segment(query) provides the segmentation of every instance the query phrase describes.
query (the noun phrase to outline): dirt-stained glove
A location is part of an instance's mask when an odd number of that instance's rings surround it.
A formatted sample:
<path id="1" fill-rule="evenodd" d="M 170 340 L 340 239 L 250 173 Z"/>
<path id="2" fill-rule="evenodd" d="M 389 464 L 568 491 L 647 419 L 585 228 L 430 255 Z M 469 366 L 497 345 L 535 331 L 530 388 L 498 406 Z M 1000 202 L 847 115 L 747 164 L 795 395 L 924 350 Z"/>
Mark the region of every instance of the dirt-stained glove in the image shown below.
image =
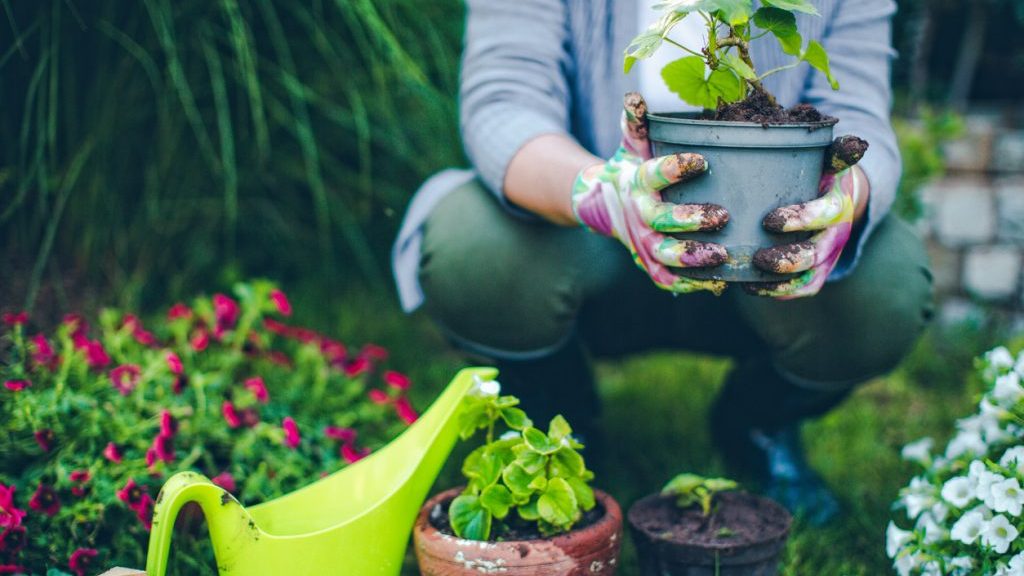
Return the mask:
<path id="1" fill-rule="evenodd" d="M 776 273 L 803 273 L 792 279 L 780 282 L 747 284 L 743 287 L 750 293 L 785 300 L 812 296 L 818 293 L 835 267 L 851 235 L 855 209 L 861 196 L 867 191 L 868 184 L 863 173 L 852 168 L 863 157 L 869 143 L 854 136 L 844 136 L 834 140 L 826 154 L 826 167 L 821 180 L 819 198 L 802 204 L 778 208 L 764 218 L 763 225 L 767 231 L 784 233 L 806 231 L 818 232 L 807 240 L 759 250 L 754 256 L 754 264 L 763 270 Z"/>
<path id="2" fill-rule="evenodd" d="M 675 204 L 662 201 L 661 190 L 675 183 L 687 181 L 707 172 L 707 161 L 699 154 L 676 154 L 652 159 L 646 117 L 646 103 L 638 93 L 628 93 L 625 98 L 621 124 L 623 137 L 620 148 L 609 161 L 583 169 L 577 177 L 572 195 L 573 210 L 580 223 L 596 233 L 618 239 L 631 253 L 636 264 L 647 273 L 658 287 L 676 293 L 688 293 L 703 290 L 721 294 L 726 282 L 683 278 L 674 272 L 673 268 L 718 266 L 727 260 L 727 251 L 719 244 L 673 238 L 667 234 L 720 230 L 728 221 L 729 215 L 723 207 L 711 204 Z"/>

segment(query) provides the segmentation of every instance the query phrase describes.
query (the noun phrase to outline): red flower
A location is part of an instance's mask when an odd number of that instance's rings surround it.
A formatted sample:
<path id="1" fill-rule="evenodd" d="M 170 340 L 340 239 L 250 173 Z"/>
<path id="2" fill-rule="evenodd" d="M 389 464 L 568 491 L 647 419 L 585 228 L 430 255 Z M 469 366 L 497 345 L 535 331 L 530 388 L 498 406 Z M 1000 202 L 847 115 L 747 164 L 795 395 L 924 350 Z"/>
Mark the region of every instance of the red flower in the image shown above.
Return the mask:
<path id="1" fill-rule="evenodd" d="M 124 315 L 123 326 L 130 329 L 133 337 L 136 341 L 145 346 L 152 346 L 156 343 L 156 339 L 153 334 L 145 330 L 142 325 L 140 320 L 135 316 L 130 314 Z"/>
<path id="2" fill-rule="evenodd" d="M 279 313 L 286 317 L 290 316 L 292 313 L 292 308 L 290 303 L 285 294 L 280 289 L 273 289 L 270 293 L 270 297 L 277 309 Z"/>
<path id="3" fill-rule="evenodd" d="M 218 293 L 213 296 L 213 302 L 216 321 L 215 334 L 219 339 L 225 330 L 233 328 L 238 318 L 240 311 L 238 304 L 232 299 L 223 294 Z"/>
<path id="4" fill-rule="evenodd" d="M 404 396 L 397 399 L 395 403 L 395 409 L 399 417 L 407 424 L 413 424 L 418 418 L 418 414 L 411 405 L 407 397 Z"/>
<path id="5" fill-rule="evenodd" d="M 0 536 L 0 552 L 6 552 L 11 556 L 24 548 L 27 543 L 27 529 L 23 526 L 15 526 L 4 529 Z M 0 574 L 4 573 L 0 570 Z"/>
<path id="6" fill-rule="evenodd" d="M 32 356 L 33 363 L 38 366 L 44 366 L 53 369 L 56 365 L 57 358 L 51 345 L 43 334 L 39 333 L 30 339 L 33 347 Z"/>
<path id="7" fill-rule="evenodd" d="M 235 492 L 237 488 L 235 480 L 229 472 L 225 471 L 210 479 L 212 483 L 230 492 Z"/>
<path id="8" fill-rule="evenodd" d="M 141 500 L 133 509 L 136 513 L 137 518 L 144 526 L 147 530 L 151 530 L 154 502 L 152 497 L 147 493 L 142 496 Z"/>
<path id="9" fill-rule="evenodd" d="M 70 335 L 73 340 L 84 339 L 89 329 L 88 324 L 80 314 L 72 313 L 64 316 L 62 323 L 70 328 Z"/>
<path id="10" fill-rule="evenodd" d="M 175 303 L 168 311 L 168 320 L 172 321 L 178 319 L 188 319 L 192 317 L 192 312 L 189 307 L 182 303 Z"/>
<path id="11" fill-rule="evenodd" d="M 2 317 L 2 321 L 5 325 L 13 327 L 25 324 L 28 320 L 28 313 L 24 312 L 10 313 L 5 313 Z"/>
<path id="12" fill-rule="evenodd" d="M 343 363 L 348 354 L 345 346 L 340 342 L 328 339 L 324 339 L 320 344 L 321 351 L 325 358 L 333 365 Z"/>
<path id="13" fill-rule="evenodd" d="M 285 433 L 285 445 L 293 449 L 297 447 L 301 440 L 300 434 L 297 425 L 292 417 L 285 417 L 282 423 L 282 427 Z"/>
<path id="14" fill-rule="evenodd" d="M 188 377 L 182 374 L 175 377 L 175 378 L 172 384 L 172 390 L 174 394 L 179 395 L 182 393 L 188 382 Z"/>
<path id="15" fill-rule="evenodd" d="M 206 349 L 209 343 L 209 332 L 204 328 L 199 328 L 194 333 L 190 341 L 190 344 L 194 351 L 200 352 Z"/>
<path id="16" fill-rule="evenodd" d="M 233 404 L 229 401 L 225 400 L 222 404 L 222 414 L 229 427 L 233 429 L 238 428 L 241 424 L 241 420 Z"/>
<path id="17" fill-rule="evenodd" d="M 91 572 L 92 563 L 98 554 L 97 550 L 89 548 L 77 548 L 70 557 L 68 565 L 71 571 L 78 576 L 85 576 L 87 572 Z"/>
<path id="18" fill-rule="evenodd" d="M 152 446 L 145 452 L 145 463 L 148 468 L 152 468 L 155 464 L 157 460 L 157 455 L 156 451 Z"/>
<path id="19" fill-rule="evenodd" d="M 110 378 L 113 385 L 122 395 L 126 396 L 130 394 L 138 384 L 141 375 L 141 371 L 138 365 L 130 364 L 126 364 L 113 369 L 110 373 Z"/>
<path id="20" fill-rule="evenodd" d="M 355 377 L 367 371 L 370 367 L 370 363 L 367 358 L 360 356 L 351 361 L 342 363 L 342 368 L 345 374 L 350 377 Z"/>
<path id="21" fill-rule="evenodd" d="M 23 517 L 26 515 L 25 511 L 14 506 L 13 495 L 14 497 L 15 486 L 5 486 L 0 483 L 0 527 L 9 528 L 13 528 L 19 526 Z"/>
<path id="22" fill-rule="evenodd" d="M 327 426 L 324 430 L 324 434 L 328 439 L 339 440 L 346 443 L 354 442 L 357 434 L 356 430 L 351 428 L 346 428 L 334 426 Z"/>
<path id="23" fill-rule="evenodd" d="M 401 390 L 406 390 L 411 386 L 411 381 L 408 376 L 398 372 L 389 370 L 383 374 L 383 380 L 391 387 Z"/>
<path id="24" fill-rule="evenodd" d="M 126 484 L 115 495 L 130 508 L 134 510 L 142 500 L 148 494 L 144 488 L 136 483 L 134 479 L 130 478 Z"/>
<path id="25" fill-rule="evenodd" d="M 258 376 L 248 379 L 244 382 L 244 386 L 254 394 L 258 402 L 266 404 L 269 400 L 269 396 L 263 378 Z"/>
<path id="26" fill-rule="evenodd" d="M 87 470 L 75 470 L 70 473 L 69 478 L 73 483 L 78 485 L 71 487 L 72 494 L 77 497 L 83 497 L 88 492 L 88 488 L 85 486 L 91 479 L 91 473 Z"/>
<path id="27" fill-rule="evenodd" d="M 171 413 L 167 409 L 162 409 L 160 416 L 160 435 L 169 437 L 173 437 L 178 431 L 178 423 Z"/>
<path id="28" fill-rule="evenodd" d="M 27 380 L 8 380 L 4 382 L 4 387 L 11 391 L 18 392 L 27 388 L 32 384 Z"/>
<path id="29" fill-rule="evenodd" d="M 181 361 L 179 357 L 175 352 L 172 351 L 167 353 L 166 358 L 166 362 L 170 371 L 176 375 L 181 375 L 183 371 L 183 366 Z"/>
<path id="30" fill-rule="evenodd" d="M 243 410 L 240 415 L 242 424 L 247 427 L 251 428 L 256 426 L 260 421 L 259 413 L 254 408 L 248 408 Z"/>
<path id="31" fill-rule="evenodd" d="M 157 459 L 167 463 L 174 462 L 175 454 L 173 443 L 173 437 L 160 434 L 154 438 L 151 448 L 147 453 L 147 466 L 151 466 Z M 150 451 L 155 459 L 152 463 L 150 461 Z"/>
<path id="32" fill-rule="evenodd" d="M 283 336 L 288 336 L 290 332 L 290 327 L 283 323 L 271 318 L 264 318 L 263 322 L 266 330 L 271 333 Z"/>
<path id="33" fill-rule="evenodd" d="M 11 564 L 0 564 L 0 574 L 20 574 L 27 573 L 28 570 L 24 567 L 19 565 Z"/>
<path id="34" fill-rule="evenodd" d="M 291 367 L 291 362 L 287 355 L 280 351 L 271 351 L 267 353 L 267 358 L 272 362 L 281 366 L 287 367 Z"/>
<path id="35" fill-rule="evenodd" d="M 358 461 L 366 457 L 370 452 L 368 448 L 356 449 L 352 443 L 344 443 L 340 449 L 340 453 L 343 459 L 350 464 Z"/>
<path id="36" fill-rule="evenodd" d="M 380 361 L 387 359 L 389 352 L 384 348 L 375 344 L 367 344 L 362 349 L 359 355 L 368 359 Z"/>
<path id="37" fill-rule="evenodd" d="M 93 368 L 104 368 L 110 364 L 111 360 L 101 343 L 97 340 L 88 341 L 83 338 L 79 342 L 76 347 L 85 351 L 87 364 Z"/>
<path id="38" fill-rule="evenodd" d="M 119 448 L 114 442 L 109 442 L 105 448 L 103 452 L 104 457 L 105 457 L 112 462 L 117 463 L 121 463 L 123 458 Z"/>
<path id="39" fill-rule="evenodd" d="M 368 393 L 369 399 L 374 403 L 380 405 L 386 404 L 390 402 L 390 398 L 387 393 L 382 390 L 376 389 L 371 389 Z"/>
<path id="40" fill-rule="evenodd" d="M 52 517 L 59 512 L 61 505 L 56 492 L 53 487 L 43 484 L 39 484 L 29 503 L 31 509 L 42 512 L 47 515 Z"/>
<path id="41" fill-rule="evenodd" d="M 55 433 L 50 429 L 44 429 L 34 432 L 34 437 L 37 443 L 44 452 L 48 452 L 50 451 L 55 440 Z"/>

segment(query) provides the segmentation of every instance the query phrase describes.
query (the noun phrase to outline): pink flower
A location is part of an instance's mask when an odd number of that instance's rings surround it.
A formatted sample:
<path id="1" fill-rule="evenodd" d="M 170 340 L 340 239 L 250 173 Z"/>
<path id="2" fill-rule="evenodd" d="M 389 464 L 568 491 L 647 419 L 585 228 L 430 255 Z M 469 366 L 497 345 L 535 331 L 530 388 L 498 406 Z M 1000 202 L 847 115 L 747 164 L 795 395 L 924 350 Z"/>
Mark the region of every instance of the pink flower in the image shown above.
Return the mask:
<path id="1" fill-rule="evenodd" d="M 361 356 L 342 364 L 342 368 L 345 374 L 350 377 L 355 377 L 367 371 L 370 367 L 370 361 L 366 358 Z"/>
<path id="2" fill-rule="evenodd" d="M 23 325 L 28 322 L 28 315 L 25 311 L 13 313 L 13 312 L 3 314 L 2 319 L 3 324 L 12 327 Z"/>
<path id="3" fill-rule="evenodd" d="M 285 417 L 282 423 L 282 427 L 285 433 L 285 445 L 293 449 L 297 447 L 301 440 L 299 430 L 297 425 L 292 417 Z"/>
<path id="4" fill-rule="evenodd" d="M 188 381 L 188 377 L 182 374 L 175 377 L 175 378 L 172 384 L 172 392 L 177 395 L 181 394 L 187 385 Z"/>
<path id="5" fill-rule="evenodd" d="M 58 513 L 61 507 L 59 499 L 55 490 L 50 486 L 40 483 L 30 500 L 29 505 L 31 509 L 41 512 L 51 517 Z"/>
<path id="6" fill-rule="evenodd" d="M 194 333 L 190 341 L 190 344 L 194 351 L 200 352 L 206 349 L 209 343 L 209 332 L 204 328 L 199 328 Z"/>
<path id="7" fill-rule="evenodd" d="M 40 333 L 31 338 L 32 348 L 32 360 L 35 365 L 48 367 L 52 370 L 56 365 L 57 358 L 51 345 L 43 334 Z"/>
<path id="8" fill-rule="evenodd" d="M 176 375 L 181 375 L 183 371 L 183 366 L 181 361 L 179 357 L 175 352 L 172 351 L 167 353 L 166 358 L 166 362 L 170 371 Z"/>
<path id="9" fill-rule="evenodd" d="M 399 390 L 406 390 L 411 386 L 411 381 L 408 376 L 405 375 L 396 371 L 388 370 L 383 375 L 383 380 L 390 386 Z"/>
<path id="10" fill-rule="evenodd" d="M 93 368 L 104 368 L 110 364 L 111 360 L 101 343 L 97 340 L 88 341 L 83 338 L 77 347 L 85 351 L 87 364 Z"/>
<path id="11" fill-rule="evenodd" d="M 123 326 L 129 328 L 134 339 L 141 344 L 145 346 L 153 346 L 156 342 L 156 338 L 149 332 L 144 329 L 140 320 L 135 315 L 127 314 L 123 320 Z"/>
<path id="12" fill-rule="evenodd" d="M 32 384 L 27 380 L 8 380 L 4 382 L 4 387 L 11 391 L 18 392 L 27 388 Z"/>
<path id="13" fill-rule="evenodd" d="M 382 390 L 376 389 L 371 389 L 368 393 L 369 399 L 374 403 L 380 405 L 386 404 L 390 402 L 390 398 L 387 393 Z"/>
<path id="14" fill-rule="evenodd" d="M 258 376 L 245 380 L 244 385 L 247 389 L 253 393 L 259 403 L 267 403 L 269 399 L 269 395 L 262 377 Z"/>
<path id="15" fill-rule="evenodd" d="M 72 313 L 73 314 L 68 314 L 63 317 L 62 324 L 70 328 L 70 335 L 73 340 L 76 340 L 85 338 L 89 328 L 88 324 L 80 314 Z"/>
<path id="16" fill-rule="evenodd" d="M 154 439 L 150 450 L 152 451 L 154 459 L 158 459 L 164 462 L 169 463 L 174 462 L 175 454 L 173 443 L 173 437 L 161 434 L 158 434 Z M 150 456 L 147 450 L 147 465 L 150 466 L 153 464 L 149 461 Z"/>
<path id="17" fill-rule="evenodd" d="M 0 527 L 7 528 L 12 528 L 20 526 L 22 519 L 26 513 L 24 510 L 15 507 L 13 498 L 15 490 L 15 486 L 6 486 L 0 483 Z"/>
<path id="18" fill-rule="evenodd" d="M 0 574 L 21 574 L 29 572 L 24 566 L 13 564 L 0 564 Z"/>
<path id="19" fill-rule="evenodd" d="M 387 359 L 389 352 L 384 348 L 375 344 L 366 344 L 361 350 L 359 355 L 371 360 L 381 361 Z"/>
<path id="20" fill-rule="evenodd" d="M 152 497 L 147 493 L 142 498 L 138 505 L 134 508 L 137 518 L 144 526 L 147 530 L 151 530 L 154 504 Z"/>
<path id="21" fill-rule="evenodd" d="M 15 526 L 4 529 L 0 536 L 0 552 L 6 552 L 10 555 L 14 555 L 27 545 L 27 529 L 23 526 Z M 0 570 L 0 574 L 4 573 Z"/>
<path id="22" fill-rule="evenodd" d="M 192 317 L 192 312 L 190 308 L 183 303 L 175 303 L 168 311 L 167 318 L 171 321 L 181 319 L 188 319 Z"/>
<path id="23" fill-rule="evenodd" d="M 210 479 L 212 483 L 232 493 L 236 491 L 237 487 L 233 475 L 226 471 L 225 471 Z"/>
<path id="24" fill-rule="evenodd" d="M 288 336 L 290 333 L 290 327 L 283 323 L 271 318 L 264 318 L 263 322 L 266 330 L 271 333 L 283 336 Z"/>
<path id="25" fill-rule="evenodd" d="M 347 356 L 347 349 L 342 343 L 334 340 L 326 339 L 321 342 L 320 347 L 321 351 L 324 356 L 332 365 L 342 363 Z"/>
<path id="26" fill-rule="evenodd" d="M 285 294 L 280 289 L 273 289 L 270 293 L 270 297 L 279 313 L 286 317 L 290 316 L 292 313 L 292 308 L 290 303 Z"/>
<path id="27" fill-rule="evenodd" d="M 218 293 L 213 296 L 213 302 L 216 321 L 215 333 L 219 338 L 225 330 L 233 328 L 238 318 L 240 311 L 237 302 L 223 294 Z"/>
<path id="28" fill-rule="evenodd" d="M 341 446 L 340 453 L 343 459 L 350 464 L 357 462 L 367 456 L 370 452 L 368 448 L 356 449 L 352 443 L 346 443 Z"/>
<path id="29" fill-rule="evenodd" d="M 98 553 L 97 549 L 85 548 L 77 548 L 70 557 L 68 565 L 70 570 L 78 576 L 84 576 L 89 572 L 91 572 L 92 564 Z"/>
<path id="30" fill-rule="evenodd" d="M 69 478 L 73 483 L 78 485 L 71 487 L 72 494 L 77 497 L 82 497 L 86 495 L 88 491 L 88 487 L 84 486 L 91 480 L 91 473 L 87 470 L 75 470 L 70 473 Z"/>
<path id="31" fill-rule="evenodd" d="M 151 468 L 156 464 L 157 460 L 157 454 L 156 449 L 152 447 L 148 448 L 145 454 L 145 463 L 147 468 Z"/>
<path id="32" fill-rule="evenodd" d="M 250 428 L 255 427 L 260 421 L 259 413 L 255 409 L 251 408 L 247 408 L 240 413 L 242 424 Z"/>
<path id="33" fill-rule="evenodd" d="M 178 432 L 178 423 L 171 413 L 167 409 L 162 409 L 160 416 L 160 430 L 159 434 L 163 436 L 172 437 Z"/>
<path id="34" fill-rule="evenodd" d="M 52 429 L 43 429 L 34 432 L 34 437 L 37 443 L 44 452 L 48 452 L 50 451 L 55 440 L 55 434 Z"/>
<path id="35" fill-rule="evenodd" d="M 109 442 L 103 451 L 103 455 L 109 460 L 114 463 L 121 463 L 123 458 L 119 448 L 114 442 Z"/>
<path id="36" fill-rule="evenodd" d="M 411 405 L 407 397 L 404 396 L 397 399 L 395 403 L 395 409 L 399 417 L 407 424 L 413 424 L 418 418 L 418 414 Z"/>
<path id="37" fill-rule="evenodd" d="M 113 385 L 122 395 L 126 396 L 130 394 L 138 384 L 141 375 L 141 371 L 138 365 L 130 364 L 126 364 L 114 368 L 110 373 L 110 378 Z"/>
<path id="38" fill-rule="evenodd" d="M 354 442 L 357 434 L 356 429 L 334 426 L 326 426 L 324 430 L 324 434 L 328 439 L 339 440 L 345 443 L 349 443 Z"/>
<path id="39" fill-rule="evenodd" d="M 280 351 L 268 351 L 267 356 L 268 360 L 278 365 L 286 367 L 291 367 L 291 362 L 287 355 Z"/>
<path id="40" fill-rule="evenodd" d="M 233 429 L 238 428 L 241 424 L 241 420 L 232 402 L 225 400 L 222 404 L 222 414 L 228 426 Z"/>
<path id="41" fill-rule="evenodd" d="M 130 508 L 134 510 L 142 500 L 144 496 L 148 495 L 145 488 L 136 483 L 134 479 L 130 478 L 126 484 L 115 495 Z"/>

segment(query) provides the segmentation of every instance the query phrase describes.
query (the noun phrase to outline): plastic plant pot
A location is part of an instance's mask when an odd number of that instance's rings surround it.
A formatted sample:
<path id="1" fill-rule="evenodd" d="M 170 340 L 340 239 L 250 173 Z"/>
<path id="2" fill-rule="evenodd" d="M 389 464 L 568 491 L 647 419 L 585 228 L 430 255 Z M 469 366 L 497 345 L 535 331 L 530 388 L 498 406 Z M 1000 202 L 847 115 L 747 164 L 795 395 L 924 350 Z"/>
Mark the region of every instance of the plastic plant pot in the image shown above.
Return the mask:
<path id="1" fill-rule="evenodd" d="M 649 113 L 648 117 L 650 138 L 655 156 L 684 152 L 701 153 L 709 163 L 708 173 L 692 181 L 669 187 L 664 194 L 664 200 L 677 203 L 711 203 L 723 206 L 730 213 L 730 222 L 719 232 L 685 234 L 684 238 L 719 243 L 726 247 L 730 258 L 723 265 L 711 268 L 680 270 L 680 274 L 692 278 L 725 280 L 731 282 L 758 282 L 784 280 L 790 276 L 763 272 L 751 264 L 757 249 L 804 239 L 808 234 L 772 234 L 762 228 L 762 219 L 773 209 L 814 199 L 818 194 L 818 187 L 823 170 L 824 152 L 832 141 L 835 120 L 814 123 L 763 125 L 755 123 L 700 120 L 692 113 L 666 114 Z"/>

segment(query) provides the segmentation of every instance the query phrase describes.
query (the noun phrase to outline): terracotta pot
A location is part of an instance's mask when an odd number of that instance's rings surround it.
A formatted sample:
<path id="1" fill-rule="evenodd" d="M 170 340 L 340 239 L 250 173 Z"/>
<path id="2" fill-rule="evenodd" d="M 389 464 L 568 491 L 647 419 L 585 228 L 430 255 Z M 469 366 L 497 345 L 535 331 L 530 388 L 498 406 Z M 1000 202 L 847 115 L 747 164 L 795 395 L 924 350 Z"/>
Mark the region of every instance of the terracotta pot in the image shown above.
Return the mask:
<path id="1" fill-rule="evenodd" d="M 789 534 L 793 517 L 781 505 L 767 498 L 741 492 L 722 493 L 717 500 L 715 515 L 744 518 L 740 521 L 732 520 L 740 529 L 759 526 L 740 542 L 730 537 L 715 538 L 709 542 L 689 539 L 693 525 L 702 523 L 699 509 L 687 514 L 677 513 L 674 518 L 666 512 L 675 509 L 674 498 L 655 494 L 639 500 L 630 508 L 627 516 L 643 576 L 773 576 L 777 574 L 781 554 Z"/>
<path id="2" fill-rule="evenodd" d="M 554 576 L 614 575 L 617 569 L 622 533 L 622 512 L 617 502 L 606 493 L 595 490 L 595 498 L 606 513 L 591 525 L 549 539 L 491 542 L 472 541 L 441 533 L 430 521 L 431 510 L 439 506 L 445 506 L 461 492 L 462 488 L 454 488 L 434 496 L 422 508 L 413 531 L 414 545 L 422 576 L 450 576 L 498 573 L 505 575 Z"/>

